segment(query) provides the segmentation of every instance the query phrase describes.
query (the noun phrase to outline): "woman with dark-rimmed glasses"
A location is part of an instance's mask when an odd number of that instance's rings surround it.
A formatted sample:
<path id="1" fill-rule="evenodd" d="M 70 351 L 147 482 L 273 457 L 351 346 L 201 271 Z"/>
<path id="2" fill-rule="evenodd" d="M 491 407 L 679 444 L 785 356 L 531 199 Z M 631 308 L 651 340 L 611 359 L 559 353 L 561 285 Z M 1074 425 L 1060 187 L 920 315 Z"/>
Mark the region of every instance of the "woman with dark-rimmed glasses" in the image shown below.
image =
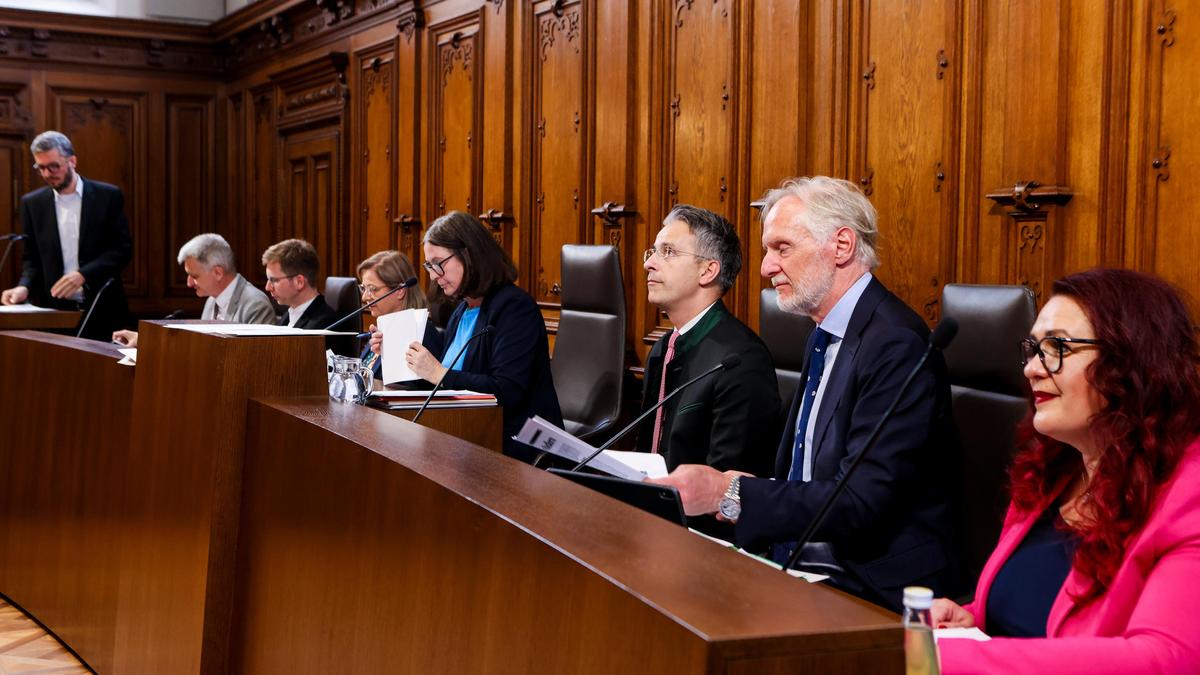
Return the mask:
<path id="1" fill-rule="evenodd" d="M 448 321 L 441 353 L 435 353 L 420 343 L 412 342 L 404 355 L 411 370 L 430 382 L 442 381 L 445 388 L 471 390 L 494 394 L 504 411 L 504 453 L 529 462 L 537 455 L 533 449 L 511 439 L 529 417 L 537 415 L 561 427 L 563 422 L 550 368 L 548 340 L 542 315 L 533 298 L 514 285 L 518 270 L 481 221 L 464 212 L 451 212 L 435 220 L 426 231 L 423 243 L 426 271 L 447 297 L 459 303 Z M 373 334 L 370 347 L 378 353 L 382 342 L 382 332 Z"/>
<path id="2" fill-rule="evenodd" d="M 1032 425 L 1011 469 L 1012 500 L 998 544 L 981 574 L 973 602 L 964 607 L 942 598 L 934 603 L 933 621 L 947 627 L 977 626 L 994 638 L 988 642 L 946 638 L 939 642 L 943 673 L 1200 673 L 1200 390 L 1199 361 L 1193 322 L 1179 294 L 1162 280 L 1134 271 L 1098 269 L 1075 274 L 1058 281 L 1021 349 L 1033 397 Z"/>

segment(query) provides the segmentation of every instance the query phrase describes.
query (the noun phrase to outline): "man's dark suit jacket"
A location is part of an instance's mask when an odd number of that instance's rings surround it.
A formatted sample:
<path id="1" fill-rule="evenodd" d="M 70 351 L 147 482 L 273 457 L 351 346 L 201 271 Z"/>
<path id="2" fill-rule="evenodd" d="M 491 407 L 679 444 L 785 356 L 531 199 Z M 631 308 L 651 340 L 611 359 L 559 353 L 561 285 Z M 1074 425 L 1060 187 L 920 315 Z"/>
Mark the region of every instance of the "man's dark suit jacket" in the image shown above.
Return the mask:
<path id="1" fill-rule="evenodd" d="M 80 272 L 86 280 L 84 288 L 84 308 L 89 307 L 100 289 L 109 278 L 116 279 L 102 295 L 88 323 L 85 337 L 108 341 L 113 331 L 124 328 L 128 318 L 128 306 L 120 275 L 132 256 L 132 243 L 120 188 L 105 183 L 85 179 L 81 207 L 78 258 Z M 28 237 L 23 243 L 23 270 L 19 284 L 29 289 L 31 303 L 41 306 L 72 310 L 80 308 L 75 301 L 52 298 L 50 289 L 64 275 L 63 263 L 53 189 L 47 186 L 22 196 L 20 204 L 20 216 L 24 234 Z"/>
<path id="2" fill-rule="evenodd" d="M 325 329 L 340 317 L 335 312 L 325 301 L 322 294 L 318 293 L 312 302 L 304 311 L 293 327 L 302 329 L 315 330 Z M 346 338 L 340 336 L 326 337 L 326 346 L 339 355 L 350 356 L 357 354 L 356 346 L 353 341 L 352 337 Z M 287 326 L 290 320 L 290 313 L 286 309 L 277 321 L 278 325 Z"/>
<path id="3" fill-rule="evenodd" d="M 538 454 L 535 449 L 511 439 L 520 429 L 528 418 L 537 415 L 560 427 L 564 425 L 550 367 L 548 341 L 544 320 L 534 299 L 513 284 L 504 284 L 489 291 L 484 298 L 474 329 L 476 334 L 488 325 L 493 327 L 492 331 L 471 343 L 461 369 L 448 371 L 442 386 L 448 389 L 465 389 L 494 394 L 503 408 L 504 454 L 529 462 Z M 467 304 L 461 302 L 450 317 L 444 338 L 447 350 L 452 345 Z"/>
<path id="4" fill-rule="evenodd" d="M 938 596 L 954 591 L 957 556 L 948 503 L 946 468 L 957 458 L 958 448 L 952 424 L 948 381 L 942 356 L 935 351 L 917 375 L 870 452 L 816 534 L 815 541 L 832 543 L 834 557 L 848 575 L 834 575 L 834 582 L 855 594 L 898 610 L 903 587 L 910 585 L 930 586 Z M 786 481 L 791 463 L 801 390 L 792 404 L 777 456 L 774 480 L 748 479 L 741 480 L 742 513 L 735 529 L 738 544 L 751 549 L 798 539 L 870 433 L 925 350 L 929 330 L 919 316 L 874 278 L 864 291 L 852 315 L 831 372 L 814 427 L 813 481 Z"/>
<path id="5" fill-rule="evenodd" d="M 730 354 L 741 355 L 741 363 L 732 369 L 715 373 L 693 384 L 663 406 L 663 433 L 659 448 L 670 471 L 682 464 L 706 464 L 723 471 L 733 469 L 765 477 L 771 474 L 781 429 L 781 407 L 775 370 L 768 349 L 758 336 L 729 312 L 719 300 L 690 330 L 677 339 L 674 358 L 667 368 L 666 393 L 719 363 Z M 662 379 L 662 363 L 669 338 L 670 333 L 660 339 L 652 349 L 647 360 L 642 411 L 656 403 Z M 649 415 L 639 427 L 637 449 L 651 451 L 656 415 Z"/>

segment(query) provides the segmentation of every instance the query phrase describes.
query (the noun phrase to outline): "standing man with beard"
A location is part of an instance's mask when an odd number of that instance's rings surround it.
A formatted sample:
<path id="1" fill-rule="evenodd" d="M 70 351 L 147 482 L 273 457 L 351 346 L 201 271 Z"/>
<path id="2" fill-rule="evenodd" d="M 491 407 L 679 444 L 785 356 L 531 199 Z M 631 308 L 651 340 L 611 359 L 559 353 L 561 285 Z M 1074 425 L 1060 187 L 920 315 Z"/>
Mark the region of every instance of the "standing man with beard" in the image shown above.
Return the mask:
<path id="1" fill-rule="evenodd" d="M 30 301 L 40 306 L 71 310 L 87 309 L 108 280 L 114 280 L 101 296 L 87 325 L 83 337 L 107 341 L 114 331 L 124 326 L 128 317 L 128 308 L 120 276 L 132 255 L 132 244 L 120 188 L 93 180 L 85 181 L 76 171 L 77 158 L 70 140 L 58 131 L 46 131 L 35 138 L 31 145 L 35 169 L 48 185 L 26 195 L 20 201 L 20 217 L 25 238 L 23 252 L 23 271 L 18 285 L 0 293 L 0 302 L 8 306 Z"/>
<path id="2" fill-rule="evenodd" d="M 849 466 L 923 354 L 929 333 L 924 321 L 871 274 L 878 265 L 876 211 L 852 182 L 824 177 L 791 179 L 765 196 L 762 273 L 778 289 L 780 309 L 809 316 L 818 324 L 809 341 L 804 386 L 793 402 L 777 456 L 774 479 L 755 478 L 702 465 L 684 465 L 659 482 L 679 488 L 687 514 L 713 513 L 735 523 L 736 542 L 746 549 L 771 551 L 772 558 L 783 562 Z M 944 475 L 957 450 L 951 425 L 949 387 L 942 357 L 935 352 L 918 372 L 866 458 L 800 558 L 802 565 L 830 574 L 835 586 L 885 606 L 899 610 L 902 588 L 913 584 L 952 592 L 956 559 Z"/>

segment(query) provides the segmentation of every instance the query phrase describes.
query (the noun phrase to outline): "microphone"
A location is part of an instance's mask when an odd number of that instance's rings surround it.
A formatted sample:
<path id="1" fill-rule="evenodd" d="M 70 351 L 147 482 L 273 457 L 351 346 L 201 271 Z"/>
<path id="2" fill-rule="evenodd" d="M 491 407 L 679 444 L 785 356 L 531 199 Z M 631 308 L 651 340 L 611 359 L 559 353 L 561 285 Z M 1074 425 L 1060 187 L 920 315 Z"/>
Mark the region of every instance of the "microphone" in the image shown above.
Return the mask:
<path id="1" fill-rule="evenodd" d="M 11 249 L 15 241 L 23 240 L 28 238 L 26 234 L 12 233 L 10 234 L 0 235 L 0 240 L 6 240 L 8 241 L 3 254 L 0 258 L 0 271 L 2 271 L 11 251 Z"/>
<path id="2" fill-rule="evenodd" d="M 84 331 L 89 320 L 97 305 L 100 298 L 106 289 L 114 283 L 116 277 L 109 277 L 107 281 L 103 284 L 94 297 L 90 306 L 77 332 L 76 337 L 82 337 Z"/>
<path id="3" fill-rule="evenodd" d="M 184 314 L 184 310 L 180 309 L 176 309 L 164 317 L 163 320 L 172 320 L 177 319 Z"/>
<path id="4" fill-rule="evenodd" d="M 367 304 L 360 307 L 330 324 L 324 329 L 329 330 L 351 318 L 359 315 L 366 310 L 402 289 L 405 289 L 416 285 L 419 280 L 415 277 L 410 277 L 409 279 L 389 291 L 389 292 Z"/>
<path id="5" fill-rule="evenodd" d="M 741 364 L 741 357 L 737 354 L 729 354 L 723 358 L 721 362 L 677 387 L 661 400 L 643 412 L 628 425 L 622 429 L 600 446 L 583 460 L 574 466 L 570 471 L 579 471 L 602 452 L 626 435 L 646 418 L 682 391 L 700 380 L 721 370 L 730 370 Z"/>
<path id="6" fill-rule="evenodd" d="M 469 345 L 477 339 L 493 330 L 493 325 L 487 325 L 472 336 L 463 344 L 450 363 L 450 367 L 435 385 L 411 421 L 416 424 L 430 403 L 435 394 L 441 387 L 444 380 L 449 373 L 453 366 L 462 356 Z"/>
<path id="7" fill-rule="evenodd" d="M 894 399 L 875 425 L 863 448 L 852 461 L 844 474 L 798 540 L 795 549 L 781 568 L 785 573 L 798 562 L 805 545 L 809 543 L 827 515 L 833 504 L 845 489 L 851 476 L 874 445 L 884 424 L 888 421 L 912 381 L 923 366 L 933 350 L 942 350 L 952 341 L 958 331 L 958 321 L 952 317 L 945 317 L 932 331 L 926 349 L 901 386 Z"/>

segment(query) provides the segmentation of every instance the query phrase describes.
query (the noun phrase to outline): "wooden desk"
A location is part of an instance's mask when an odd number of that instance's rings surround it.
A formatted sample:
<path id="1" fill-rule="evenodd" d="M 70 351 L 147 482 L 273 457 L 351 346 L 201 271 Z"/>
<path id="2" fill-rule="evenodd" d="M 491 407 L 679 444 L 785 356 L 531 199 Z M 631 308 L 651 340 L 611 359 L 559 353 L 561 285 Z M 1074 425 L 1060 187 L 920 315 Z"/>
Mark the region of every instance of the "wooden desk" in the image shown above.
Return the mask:
<path id="1" fill-rule="evenodd" d="M 61 330 L 76 329 L 82 318 L 82 312 L 74 311 L 53 310 L 45 312 L 14 313 L 0 312 L 0 330 L 47 330 L 54 329 Z"/>
<path id="2" fill-rule="evenodd" d="M 0 592 L 37 618 L 98 672 L 112 673 L 118 602 L 121 532 L 124 515 L 123 497 L 130 487 L 127 478 L 130 432 L 130 409 L 136 370 L 117 363 L 121 356 L 111 344 L 46 333 L 22 331 L 0 333 L 0 446 Z"/>
<path id="3" fill-rule="evenodd" d="M 828 588 L 801 582 L 654 517 L 559 478 L 457 439 L 377 411 L 315 398 L 253 401 L 250 405 L 229 670 L 235 673 L 660 673 L 674 675 L 693 673 L 903 673 L 902 632 L 898 616 Z"/>
<path id="4" fill-rule="evenodd" d="M 427 408 L 418 423 L 422 426 L 462 439 L 468 442 L 501 453 L 503 444 L 503 408 L 499 406 L 481 406 L 465 408 Z M 385 413 L 411 421 L 417 410 L 389 410 Z"/>

